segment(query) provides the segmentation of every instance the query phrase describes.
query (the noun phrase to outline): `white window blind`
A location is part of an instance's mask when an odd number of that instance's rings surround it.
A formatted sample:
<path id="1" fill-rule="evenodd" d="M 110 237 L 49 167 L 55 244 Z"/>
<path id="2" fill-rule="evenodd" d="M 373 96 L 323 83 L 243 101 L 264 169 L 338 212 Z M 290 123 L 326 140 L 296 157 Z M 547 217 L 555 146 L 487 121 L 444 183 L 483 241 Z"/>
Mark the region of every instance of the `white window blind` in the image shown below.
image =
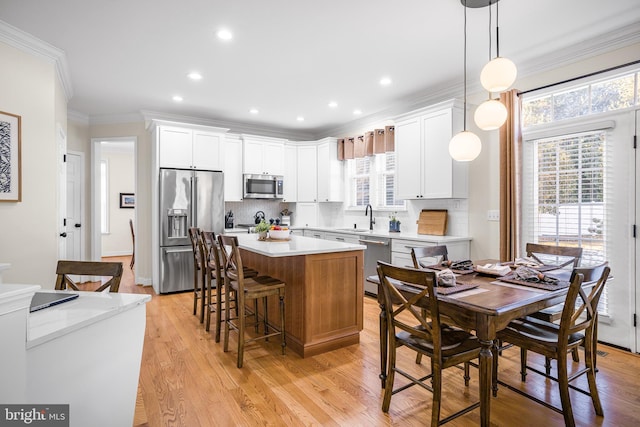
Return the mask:
<path id="1" fill-rule="evenodd" d="M 602 263 L 607 259 L 606 248 L 606 130 L 594 131 L 530 140 L 525 143 L 523 177 L 523 233 L 526 241 L 550 245 L 583 247 L 582 265 L 593 265 Z M 608 314 L 606 287 L 600 301 L 599 311 L 603 314 Z"/>

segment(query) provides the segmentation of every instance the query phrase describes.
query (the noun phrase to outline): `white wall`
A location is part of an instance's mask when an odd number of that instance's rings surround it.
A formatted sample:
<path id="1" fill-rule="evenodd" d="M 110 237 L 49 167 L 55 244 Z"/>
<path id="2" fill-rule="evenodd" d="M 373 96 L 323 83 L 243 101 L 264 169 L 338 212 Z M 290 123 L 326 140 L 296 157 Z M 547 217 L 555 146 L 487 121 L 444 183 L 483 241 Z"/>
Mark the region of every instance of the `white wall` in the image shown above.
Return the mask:
<path id="1" fill-rule="evenodd" d="M 132 253 L 132 243 L 129 220 L 134 220 L 135 216 L 135 210 L 128 208 L 120 208 L 120 193 L 135 193 L 135 161 L 133 152 L 116 152 L 108 151 L 103 149 L 102 154 L 102 159 L 107 161 L 108 167 L 109 216 L 109 233 L 102 235 L 102 256 L 117 256 L 128 255 Z"/>
<path id="2" fill-rule="evenodd" d="M 57 173 L 56 120 L 65 120 L 61 125 L 66 130 L 66 104 L 61 95 L 61 89 L 58 85 L 54 63 L 40 57 L 25 53 L 0 42 L 0 110 L 22 116 L 22 202 L 0 202 L 0 262 L 8 262 L 13 266 L 3 274 L 4 283 L 27 283 L 38 284 L 46 288 L 54 288 L 58 246 L 57 207 Z M 55 110 L 65 107 L 63 112 Z"/>

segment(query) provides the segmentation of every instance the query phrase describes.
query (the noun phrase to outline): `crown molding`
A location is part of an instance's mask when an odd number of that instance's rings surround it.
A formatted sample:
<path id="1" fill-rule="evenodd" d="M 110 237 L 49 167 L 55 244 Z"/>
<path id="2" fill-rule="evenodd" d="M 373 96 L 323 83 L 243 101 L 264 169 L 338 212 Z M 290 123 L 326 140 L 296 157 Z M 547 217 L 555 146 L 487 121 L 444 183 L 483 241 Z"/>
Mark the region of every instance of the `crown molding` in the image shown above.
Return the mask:
<path id="1" fill-rule="evenodd" d="M 1 20 L 0 21 L 0 40 L 8 45 L 27 53 L 47 60 L 54 63 L 57 77 L 63 88 L 66 100 L 69 101 L 73 96 L 73 91 L 70 74 L 66 57 L 66 53 L 62 50 L 39 39 Z"/>
<path id="2" fill-rule="evenodd" d="M 614 30 L 609 32 L 552 52 L 521 63 L 517 64 L 519 76 L 529 76 L 576 63 L 582 61 L 638 43 L 640 43 L 640 21 Z"/>
<path id="3" fill-rule="evenodd" d="M 77 123 L 80 124 L 88 126 L 90 124 L 90 120 L 89 116 L 83 113 L 73 110 L 67 110 L 67 117 L 68 121 L 72 121 Z"/>
<path id="4" fill-rule="evenodd" d="M 259 135 L 267 137 L 295 140 L 302 140 L 313 139 L 313 134 L 309 132 L 304 132 L 238 122 L 228 121 L 217 119 L 205 118 L 173 114 L 146 110 L 140 112 L 144 119 L 146 129 L 150 127 L 152 121 L 164 121 L 203 126 L 227 128 L 231 133 L 255 135 Z"/>

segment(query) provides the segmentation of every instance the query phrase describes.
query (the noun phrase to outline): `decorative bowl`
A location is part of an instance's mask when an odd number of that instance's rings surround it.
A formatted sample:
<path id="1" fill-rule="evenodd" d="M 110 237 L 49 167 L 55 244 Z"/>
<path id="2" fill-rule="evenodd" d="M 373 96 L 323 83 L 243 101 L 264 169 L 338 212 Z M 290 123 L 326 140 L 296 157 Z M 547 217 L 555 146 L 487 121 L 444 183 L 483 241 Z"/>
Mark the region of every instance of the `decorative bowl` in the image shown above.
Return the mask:
<path id="1" fill-rule="evenodd" d="M 281 240 L 288 239 L 290 234 L 290 230 L 288 229 L 286 230 L 269 230 L 269 237 L 272 239 L 276 239 Z"/>

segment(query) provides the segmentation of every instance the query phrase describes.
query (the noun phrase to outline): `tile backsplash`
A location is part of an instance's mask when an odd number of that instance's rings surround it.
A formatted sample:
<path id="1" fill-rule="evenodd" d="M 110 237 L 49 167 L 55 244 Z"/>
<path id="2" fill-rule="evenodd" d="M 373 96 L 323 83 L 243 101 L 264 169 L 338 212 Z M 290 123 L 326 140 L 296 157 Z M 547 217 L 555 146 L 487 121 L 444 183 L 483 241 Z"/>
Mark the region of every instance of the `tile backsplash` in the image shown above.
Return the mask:
<path id="1" fill-rule="evenodd" d="M 299 217 L 296 212 L 296 203 L 284 203 L 276 201 L 254 199 L 241 202 L 225 202 L 226 212 L 233 210 L 235 224 L 253 224 L 255 213 L 263 210 L 266 219 L 280 217 L 280 212 L 286 208 L 293 212 L 292 219 L 294 225 L 303 225 L 315 221 L 315 226 L 341 228 L 346 227 L 369 228 L 369 217 L 365 215 L 364 209 L 358 210 L 345 210 L 344 203 L 317 203 L 317 218 L 308 219 Z M 436 199 L 434 200 L 407 200 L 407 210 L 397 212 L 395 216 L 401 223 L 400 228 L 401 232 L 417 232 L 417 221 L 422 209 L 446 209 L 448 213 L 447 235 L 454 236 L 469 236 L 468 216 L 469 212 L 467 199 Z M 374 229 L 382 231 L 388 230 L 389 217 L 393 212 L 375 210 L 373 214 L 375 220 Z"/>

